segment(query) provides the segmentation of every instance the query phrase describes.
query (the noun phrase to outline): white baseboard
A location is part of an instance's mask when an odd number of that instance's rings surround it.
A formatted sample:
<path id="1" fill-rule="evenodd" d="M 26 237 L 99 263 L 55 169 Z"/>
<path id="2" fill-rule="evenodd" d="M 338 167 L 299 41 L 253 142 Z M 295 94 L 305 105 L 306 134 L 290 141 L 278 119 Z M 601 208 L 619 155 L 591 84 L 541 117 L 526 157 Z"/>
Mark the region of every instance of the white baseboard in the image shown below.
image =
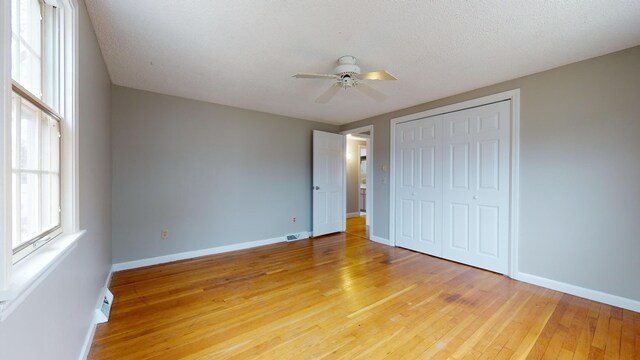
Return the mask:
<path id="1" fill-rule="evenodd" d="M 90 348 L 94 337 L 97 324 L 96 320 L 94 315 L 91 323 L 84 342 L 80 355 L 79 360 L 86 360 L 89 354 Z M 112 279 L 113 269 L 111 269 L 106 278 L 105 283 L 101 291 L 97 301 L 96 308 L 97 310 L 101 307 L 106 291 L 108 288 Z"/>
<path id="2" fill-rule="evenodd" d="M 640 301 L 622 297 L 603 292 L 553 280 L 525 273 L 519 272 L 512 278 L 517 280 L 562 292 L 595 301 L 615 306 L 637 312 L 640 312 Z"/>
<path id="3" fill-rule="evenodd" d="M 156 257 L 125 262 L 121 263 L 113 264 L 112 269 L 113 272 L 130 269 L 154 265 L 193 258 L 221 253 L 245 249 L 278 243 L 282 242 L 286 242 L 286 236 L 274 238 L 228 245 L 205 249 L 172 254 Z"/>
<path id="4" fill-rule="evenodd" d="M 347 213 L 346 216 L 346 218 L 352 218 L 359 217 L 361 216 L 359 211 L 357 212 Z"/>
<path id="5" fill-rule="evenodd" d="M 79 357 L 79 360 L 86 360 L 89 354 L 90 349 L 95 333 L 97 324 L 94 323 L 92 318 L 92 323 L 89 328 L 89 330 L 85 338 L 85 340 L 81 353 Z"/>
<path id="6" fill-rule="evenodd" d="M 370 238 L 372 241 L 389 246 L 393 246 L 390 242 L 390 241 L 391 240 L 380 237 L 372 235 L 371 234 Z"/>

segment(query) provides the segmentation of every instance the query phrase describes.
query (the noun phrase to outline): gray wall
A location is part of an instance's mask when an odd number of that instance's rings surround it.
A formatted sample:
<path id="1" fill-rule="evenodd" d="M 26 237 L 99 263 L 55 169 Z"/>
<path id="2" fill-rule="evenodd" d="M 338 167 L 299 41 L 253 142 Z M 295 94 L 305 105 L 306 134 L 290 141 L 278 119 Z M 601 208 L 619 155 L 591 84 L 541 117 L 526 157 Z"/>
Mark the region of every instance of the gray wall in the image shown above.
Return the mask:
<path id="1" fill-rule="evenodd" d="M 346 151 L 351 154 L 351 159 L 347 159 L 347 180 L 346 184 L 347 188 L 347 214 L 361 211 L 360 210 L 359 202 L 360 194 L 359 167 L 360 162 L 359 155 L 359 146 L 366 146 L 366 142 L 357 140 L 347 140 L 347 147 Z"/>
<path id="2" fill-rule="evenodd" d="M 78 359 L 86 336 L 91 326 L 95 307 L 111 266 L 111 246 L 110 211 L 111 207 L 110 136 L 110 81 L 91 25 L 82 1 L 80 1 L 79 28 L 79 107 L 80 227 L 87 230 L 86 235 L 80 239 L 78 247 L 56 268 L 0 326 L 0 358 L 8 360 L 33 359 L 63 360 Z"/>
<path id="3" fill-rule="evenodd" d="M 342 126 L 341 131 L 371 124 L 375 127 L 375 201 L 377 205 L 374 220 L 375 236 L 389 238 L 389 197 L 388 172 L 382 172 L 382 165 L 389 165 L 390 119 L 517 88 L 521 88 L 520 225 L 519 271 L 640 301 L 640 287 L 638 283 L 640 264 L 640 236 L 637 229 L 640 209 L 640 46 L 629 49 L 406 109 Z"/>
<path id="4" fill-rule="evenodd" d="M 289 233 L 311 230 L 311 142 L 313 129 L 336 132 L 339 126 L 317 123 L 115 86 L 112 90 L 113 176 L 113 258 L 116 263 L 245 242 L 281 237 Z M 162 228 L 170 230 L 170 239 L 159 239 Z M 292 224 L 291 217 L 297 217 L 297 222 Z"/>

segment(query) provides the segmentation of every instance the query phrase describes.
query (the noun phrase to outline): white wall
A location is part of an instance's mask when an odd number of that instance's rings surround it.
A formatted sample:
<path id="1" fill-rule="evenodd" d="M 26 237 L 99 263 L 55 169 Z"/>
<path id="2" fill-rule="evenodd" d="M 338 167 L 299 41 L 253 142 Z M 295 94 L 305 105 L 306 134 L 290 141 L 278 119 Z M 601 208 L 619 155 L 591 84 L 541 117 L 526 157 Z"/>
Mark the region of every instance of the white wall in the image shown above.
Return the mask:
<path id="1" fill-rule="evenodd" d="M 112 93 L 113 160 L 113 263 L 124 262 L 245 242 L 276 238 L 291 233 L 311 230 L 311 185 L 312 129 L 337 132 L 337 126 L 296 119 L 115 86 Z M 170 239 L 160 239 L 163 227 L 170 231 Z M 292 217 L 298 218 L 296 223 L 291 222 Z"/>
<path id="2" fill-rule="evenodd" d="M 80 239 L 78 247 L 56 268 L 0 326 L 0 360 L 64 360 L 77 359 L 81 352 L 85 337 L 91 326 L 95 306 L 111 266 L 111 245 L 110 212 L 111 204 L 110 105 L 110 81 L 90 22 L 83 4 L 80 0 L 79 30 L 79 87 L 80 219 L 80 227 L 87 230 L 86 235 Z"/>
<path id="3" fill-rule="evenodd" d="M 525 273 L 634 300 L 640 302 L 640 236 L 638 230 L 640 214 L 640 46 L 629 49 L 406 109 L 345 125 L 340 131 L 374 124 L 376 135 L 373 146 L 375 159 L 375 193 L 374 236 L 389 238 L 389 174 L 381 169 L 389 164 L 389 139 L 390 119 L 517 88 L 521 88 L 520 227 L 519 270 Z"/>

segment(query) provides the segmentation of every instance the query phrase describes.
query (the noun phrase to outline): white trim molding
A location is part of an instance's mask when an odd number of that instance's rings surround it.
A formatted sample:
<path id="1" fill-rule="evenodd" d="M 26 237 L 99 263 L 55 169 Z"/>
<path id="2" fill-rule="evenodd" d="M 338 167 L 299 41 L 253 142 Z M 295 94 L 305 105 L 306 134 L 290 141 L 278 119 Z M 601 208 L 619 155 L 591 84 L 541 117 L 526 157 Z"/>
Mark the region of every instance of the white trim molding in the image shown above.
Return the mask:
<path id="1" fill-rule="evenodd" d="M 360 217 L 361 215 L 359 211 L 357 212 L 347 213 L 346 216 L 346 218 L 353 218 Z"/>
<path id="2" fill-rule="evenodd" d="M 4 321 L 26 298 L 77 246 L 78 240 L 87 232 L 84 230 L 70 235 L 61 235 L 40 248 L 30 255 L 28 259 L 22 261 L 15 265 L 13 269 L 11 279 L 8 288 L 0 292 L 0 321 Z"/>
<path id="3" fill-rule="evenodd" d="M 2 78 L 2 85 L 0 89 L 0 115 L 2 119 L 0 123 L 0 291 L 7 289 L 11 280 L 12 261 L 11 222 L 9 218 L 11 211 L 11 173 L 10 169 L 11 165 L 10 147 L 11 141 L 11 37 L 11 20 L 10 13 L 11 1 L 3 1 L 0 6 L 0 24 L 2 36 L 0 43 L 2 51 L 0 55 L 0 70 Z M 0 312 L 2 305 L 0 303 Z"/>
<path id="4" fill-rule="evenodd" d="M 125 262 L 113 264 L 112 271 L 113 272 L 143 267 L 199 257 L 204 256 L 240 250 L 267 245 L 284 242 L 286 242 L 286 236 L 285 236 L 262 240 L 239 243 L 204 249 L 179 253 Z"/>
<path id="5" fill-rule="evenodd" d="M 637 312 L 640 312 L 640 301 L 622 297 L 615 295 L 562 282 L 538 276 L 520 272 L 517 272 L 513 278 L 517 280 L 554 290 L 591 300 L 626 309 Z"/>
<path id="6" fill-rule="evenodd" d="M 371 235 L 371 240 L 378 243 L 389 246 L 395 246 L 389 241 L 391 240 L 387 239 L 373 235 Z"/>
<path id="7" fill-rule="evenodd" d="M 395 203 L 395 130 L 397 124 L 480 106 L 510 99 L 511 107 L 511 145 L 510 149 L 511 159 L 511 168 L 510 179 L 511 183 L 510 196 L 510 201 L 509 266 L 509 271 L 508 275 L 512 277 L 518 273 L 518 262 L 519 212 L 519 156 L 520 118 L 520 89 L 507 91 L 429 110 L 396 118 L 390 119 L 390 156 L 389 177 L 390 181 L 389 224 L 389 242 L 391 246 L 395 246 L 395 213 L 394 209 Z"/>
<path id="8" fill-rule="evenodd" d="M 87 359 L 95 333 L 97 325 L 96 316 L 94 316 L 87 332 L 80 355 L 79 359 L 83 360 Z M 113 271 L 112 268 L 108 274 L 103 287 L 96 303 L 96 311 L 101 308 L 103 300 L 111 282 Z"/>

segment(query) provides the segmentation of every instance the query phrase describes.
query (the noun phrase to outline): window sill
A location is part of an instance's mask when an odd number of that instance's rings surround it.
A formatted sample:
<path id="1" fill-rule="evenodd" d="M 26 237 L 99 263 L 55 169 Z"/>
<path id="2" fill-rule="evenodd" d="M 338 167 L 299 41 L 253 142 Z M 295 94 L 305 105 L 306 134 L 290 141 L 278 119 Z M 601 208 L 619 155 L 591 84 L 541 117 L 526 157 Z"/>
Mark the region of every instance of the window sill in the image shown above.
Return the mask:
<path id="1" fill-rule="evenodd" d="M 77 245 L 79 239 L 85 234 L 86 229 L 78 232 L 70 234 L 64 234 L 52 240 L 27 258 L 19 262 L 13 267 L 8 288 L 4 290 L 0 290 L 0 321 L 4 321 L 18 306 L 62 261 Z"/>

